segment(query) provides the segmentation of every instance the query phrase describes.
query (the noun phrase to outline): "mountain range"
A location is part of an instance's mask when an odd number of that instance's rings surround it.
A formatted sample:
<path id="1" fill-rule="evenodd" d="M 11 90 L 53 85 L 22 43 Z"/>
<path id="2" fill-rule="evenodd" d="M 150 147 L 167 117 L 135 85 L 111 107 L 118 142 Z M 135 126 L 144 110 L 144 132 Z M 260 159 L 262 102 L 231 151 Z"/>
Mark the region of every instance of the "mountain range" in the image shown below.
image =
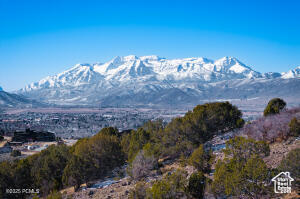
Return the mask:
<path id="1" fill-rule="evenodd" d="M 5 108 L 12 107 L 10 108 L 23 107 L 39 107 L 47 105 L 42 103 L 32 100 L 24 96 L 16 94 L 5 92 L 0 86 L 0 108 Z"/>
<path id="2" fill-rule="evenodd" d="M 244 64 L 236 58 L 232 57 L 224 57 L 217 60 L 213 60 L 205 58 L 194 58 L 174 59 L 170 60 L 156 56 L 144 56 L 138 57 L 130 54 L 129 56 L 117 57 L 106 63 L 86 64 L 78 64 L 71 68 L 63 72 L 53 76 L 46 77 L 38 82 L 32 83 L 24 88 L 15 92 L 29 98 L 48 103 L 60 105 L 99 106 L 129 107 L 136 106 L 180 106 L 197 104 L 201 101 L 205 101 L 225 99 L 244 99 L 266 97 L 288 97 L 300 99 L 300 66 L 290 71 L 281 73 L 275 72 L 261 73 Z"/>

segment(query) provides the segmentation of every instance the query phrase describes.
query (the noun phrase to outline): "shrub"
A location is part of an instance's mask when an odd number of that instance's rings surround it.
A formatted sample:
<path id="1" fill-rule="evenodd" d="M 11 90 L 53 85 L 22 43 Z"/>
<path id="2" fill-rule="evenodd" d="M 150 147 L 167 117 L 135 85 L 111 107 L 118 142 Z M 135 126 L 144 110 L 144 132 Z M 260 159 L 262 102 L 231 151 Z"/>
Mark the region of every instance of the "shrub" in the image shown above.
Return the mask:
<path id="1" fill-rule="evenodd" d="M 32 178 L 31 169 L 33 164 L 27 159 L 29 158 L 25 158 L 15 162 L 14 163 L 12 166 L 13 167 L 12 171 L 13 171 L 14 182 L 14 186 L 17 187 L 33 187 L 34 182 Z"/>
<path id="2" fill-rule="evenodd" d="M 115 136 L 119 136 L 119 132 L 117 128 L 110 127 L 106 127 L 102 129 L 101 129 L 99 133 L 100 134 L 104 134 L 112 136 L 112 135 Z"/>
<path id="3" fill-rule="evenodd" d="M 236 137 L 229 140 L 226 144 L 225 155 L 225 159 L 222 161 L 218 161 L 214 175 L 214 180 L 212 185 L 212 189 L 215 195 L 220 196 L 239 196 L 243 195 L 249 197 L 259 198 L 261 196 L 266 194 L 269 188 L 265 186 L 267 181 L 268 183 L 271 177 L 268 169 L 262 158 L 268 155 L 270 151 L 269 146 L 265 143 L 261 141 L 256 141 L 252 139 L 247 139 L 243 137 Z"/>
<path id="4" fill-rule="evenodd" d="M 286 102 L 283 100 L 279 98 L 275 98 L 271 99 L 268 103 L 268 104 L 264 110 L 264 116 L 266 116 L 280 113 L 280 111 L 284 109 L 286 105 Z"/>
<path id="5" fill-rule="evenodd" d="M 56 145 L 52 145 L 38 153 L 21 160 L 17 160 L 12 163 L 0 163 L 0 197 L 5 199 L 6 195 L 1 193 L 4 190 L 8 187 L 32 187 L 40 189 L 40 196 L 44 197 L 54 190 L 59 190 L 63 188 L 63 185 L 74 185 L 76 190 L 82 182 L 86 182 L 93 179 L 97 179 L 111 173 L 114 168 L 124 164 L 124 155 L 121 149 L 119 136 L 115 135 L 117 131 L 112 128 L 107 128 L 90 138 L 85 138 L 81 139 L 71 147 L 69 147 L 64 144 Z M 24 198 L 22 194 L 18 194 L 18 198 Z"/>
<path id="6" fill-rule="evenodd" d="M 254 121 L 249 124 L 245 125 L 243 129 L 243 133 L 247 135 L 247 136 L 257 140 L 262 140 L 266 141 L 271 142 L 279 141 L 287 139 L 291 134 L 292 133 L 290 130 L 289 124 L 294 117 L 300 112 L 300 108 L 294 108 L 289 110 L 283 111 L 278 114 L 272 115 L 267 116 L 269 117 L 263 117 L 258 119 Z"/>
<path id="7" fill-rule="evenodd" d="M 69 186 L 74 186 L 74 190 L 77 191 L 80 187 L 80 185 L 84 182 L 88 180 L 86 179 L 85 178 L 84 173 L 85 173 L 84 169 L 85 169 L 84 161 L 79 158 L 78 156 L 74 155 L 73 155 L 71 159 L 68 161 L 66 166 L 64 169 L 62 179 L 64 185 Z"/>
<path id="8" fill-rule="evenodd" d="M 300 148 L 296 148 L 296 149 L 291 150 L 281 162 L 278 168 L 279 170 L 284 172 L 289 171 L 294 179 L 298 186 L 300 186 L 300 152 Z"/>
<path id="9" fill-rule="evenodd" d="M 295 136 L 299 136 L 300 134 L 300 120 L 299 120 L 295 117 L 290 121 L 289 126 L 289 130 L 291 135 Z"/>
<path id="10" fill-rule="evenodd" d="M 267 190 L 266 184 L 270 179 L 269 172 L 264 160 L 257 156 L 253 156 L 249 159 L 248 159 L 242 171 L 242 178 L 244 179 L 243 190 L 246 190 L 246 193 L 250 193 L 252 195 L 256 196 L 256 198 L 260 198 L 258 196 L 262 195 L 266 195 L 265 194 Z"/>
<path id="11" fill-rule="evenodd" d="M 167 157 L 172 160 L 173 160 L 182 154 L 186 157 L 190 156 L 194 149 L 214 136 L 243 126 L 244 122 L 242 118 L 242 113 L 234 106 L 228 102 L 217 102 L 215 103 L 209 103 L 196 106 L 193 110 L 186 113 L 184 117 L 174 118 L 171 122 L 166 125 L 160 120 L 154 121 L 149 121 L 136 131 L 132 131 L 130 134 L 122 136 L 122 140 L 121 142 L 123 151 L 127 154 L 128 163 L 131 163 L 139 151 L 143 150 L 145 154 L 149 156 L 152 155 L 156 158 L 162 158 Z"/>
<path id="12" fill-rule="evenodd" d="M 146 183 L 142 181 L 141 181 L 137 183 L 136 184 L 134 188 L 134 189 L 131 190 L 129 194 L 129 199 L 142 199 L 146 198 Z"/>
<path id="13" fill-rule="evenodd" d="M 12 185 L 14 185 L 14 181 L 13 174 L 12 166 L 11 162 L 5 161 L 4 162 L 0 162 L 0 198 L 8 198 L 13 194 L 8 194 L 6 191 L 7 188 L 13 188 Z"/>
<path id="14" fill-rule="evenodd" d="M 82 161 L 82 165 L 84 165 L 82 169 L 83 180 L 87 181 L 95 179 L 104 177 L 116 167 L 123 165 L 125 161 L 125 157 L 121 147 L 119 137 L 105 133 L 100 132 L 92 137 L 88 139 L 83 140 L 75 146 L 74 150 L 73 155 L 77 156 Z"/>
<path id="15" fill-rule="evenodd" d="M 194 151 L 190 157 L 189 157 L 188 161 L 190 165 L 194 166 L 197 170 L 205 173 L 209 173 L 210 171 L 211 162 L 213 161 L 212 153 L 210 152 L 206 152 L 204 149 L 204 148 L 203 144 L 196 149 Z"/>
<path id="16" fill-rule="evenodd" d="M 47 149 L 43 150 L 39 153 L 29 157 L 29 161 L 32 166 L 31 170 L 31 174 L 33 177 L 34 183 L 34 187 L 39 187 L 42 195 L 47 195 L 50 191 L 54 190 L 58 190 L 63 188 L 62 176 L 65 167 L 71 155 L 70 155 L 69 151 L 69 147 L 63 144 L 61 145 L 50 145 Z"/>
<path id="17" fill-rule="evenodd" d="M 253 139 L 248 139 L 244 137 L 242 137 L 236 136 L 226 142 L 226 149 L 224 149 L 224 154 L 225 152 L 226 157 L 237 159 L 237 160 L 245 162 L 246 161 L 253 156 L 259 156 L 263 158 L 269 155 L 270 151 L 269 145 L 266 142 L 262 141 L 256 141 Z"/>
<path id="18" fill-rule="evenodd" d="M 203 198 L 204 193 L 205 189 L 205 181 L 206 181 L 205 177 L 202 172 L 195 172 L 190 176 L 187 188 L 187 192 L 192 196 L 195 198 L 199 199 Z"/>
<path id="19" fill-rule="evenodd" d="M 157 159 L 152 156 L 146 156 L 143 150 L 139 152 L 133 161 L 130 166 L 130 173 L 132 177 L 136 180 L 140 180 L 140 179 L 148 176 L 151 172 L 153 170 L 158 168 L 158 163 Z"/>
<path id="20" fill-rule="evenodd" d="M 21 152 L 22 151 L 17 150 L 13 150 L 10 155 L 14 157 L 17 157 L 22 155 Z"/>
<path id="21" fill-rule="evenodd" d="M 147 190 L 147 193 L 148 197 L 155 199 L 159 199 L 164 198 L 168 199 L 177 198 L 183 197 L 187 195 L 185 191 L 187 182 L 187 173 L 184 171 L 180 170 L 176 170 L 173 174 L 165 176 L 163 179 L 155 182 L 152 187 Z"/>
<path id="22" fill-rule="evenodd" d="M 128 158 L 129 162 L 132 162 L 137 154 L 149 140 L 150 139 L 150 135 L 149 132 L 145 131 L 143 128 L 140 128 L 136 131 L 133 130 L 130 135 L 130 140 L 128 150 Z"/>
<path id="23" fill-rule="evenodd" d="M 166 127 L 162 138 L 162 145 L 163 155 L 169 155 L 177 157 L 183 152 L 187 157 L 193 150 L 193 149 L 212 138 L 215 135 L 221 134 L 243 126 L 244 122 L 242 118 L 242 113 L 234 106 L 228 102 L 216 102 L 196 106 L 193 110 L 186 113 L 184 117 L 176 118 L 171 121 Z"/>
<path id="24" fill-rule="evenodd" d="M 131 134 L 129 133 L 125 133 L 123 134 L 122 135 L 121 140 L 121 144 L 122 150 L 126 158 L 127 159 L 128 159 L 128 155 L 130 143 L 130 138 Z"/>
<path id="25" fill-rule="evenodd" d="M 244 163 L 234 158 L 233 158 L 228 161 L 218 161 L 216 166 L 216 170 L 214 176 L 214 180 L 212 184 L 212 190 L 215 195 L 220 196 L 238 196 L 245 195 L 249 197 L 259 198 L 260 195 L 265 195 L 268 189 L 265 185 L 265 183 L 270 181 L 269 172 L 264 162 L 259 156 L 253 156 Z"/>

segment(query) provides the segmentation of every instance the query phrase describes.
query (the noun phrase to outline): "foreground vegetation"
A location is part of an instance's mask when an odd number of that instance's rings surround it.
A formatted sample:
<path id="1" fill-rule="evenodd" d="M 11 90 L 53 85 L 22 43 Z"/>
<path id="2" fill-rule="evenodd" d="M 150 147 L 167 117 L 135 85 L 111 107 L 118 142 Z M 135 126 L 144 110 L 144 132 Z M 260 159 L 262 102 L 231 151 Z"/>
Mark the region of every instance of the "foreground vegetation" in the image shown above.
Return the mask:
<path id="1" fill-rule="evenodd" d="M 293 188 L 299 187 L 299 171 L 300 159 L 299 155 L 295 155 L 300 149 L 292 150 L 276 169 L 268 168 L 263 159 L 270 155 L 269 143 L 285 140 L 292 136 L 299 136 L 299 109 L 285 110 L 285 102 L 280 99 L 273 99 L 269 103 L 265 110 L 266 116 L 256 121 L 245 125 L 238 110 L 227 103 L 216 103 L 201 105 L 197 106 L 192 112 L 187 113 L 184 117 L 175 119 L 164 127 L 156 123 L 147 124 L 136 132 L 131 133 L 131 135 L 123 138 L 123 142 L 133 144 L 136 148 L 131 147 L 127 148 L 127 152 L 131 165 L 130 169 L 132 177 L 139 181 L 134 190 L 131 191 L 130 198 L 203 198 L 205 193 L 218 198 L 270 198 L 274 197 L 273 185 L 270 180 L 281 171 L 290 171 L 292 176 L 297 180 Z M 166 174 L 163 178 L 152 183 L 145 183 L 144 181 L 156 167 L 147 167 L 143 166 L 138 170 L 134 169 L 146 163 L 148 159 L 152 159 L 147 164 L 153 164 L 154 160 L 166 158 L 175 160 L 193 166 L 197 171 L 188 176 L 184 170 L 179 169 L 170 175 Z M 211 137 L 239 128 L 242 135 L 247 135 L 251 138 L 241 137 L 236 137 L 227 141 L 224 151 L 225 158 L 218 160 L 215 166 L 214 177 L 210 179 L 209 175 L 212 170 L 212 163 L 215 157 L 209 149 L 205 149 L 203 143 L 213 138 Z M 136 175 L 137 170 L 144 175 Z M 225 114 L 227 121 L 222 120 Z M 138 155 L 143 151 L 143 156 Z M 160 141 L 154 138 L 159 137 Z M 148 133 L 147 129 L 151 129 Z M 143 172 L 140 171 L 144 168 Z"/>
<path id="2" fill-rule="evenodd" d="M 86 183 L 92 180 L 101 178 L 107 176 L 111 172 L 113 168 L 124 165 L 125 158 L 121 148 L 117 130 L 113 128 L 104 128 L 99 133 L 92 137 L 79 140 L 76 144 L 71 147 L 64 145 L 52 145 L 40 153 L 28 157 L 24 159 L 11 162 L 4 162 L 0 163 L 0 198 L 22 198 L 26 196 L 26 194 L 7 194 L 5 189 L 30 188 L 39 189 L 41 196 L 45 196 L 54 191 L 59 190 L 67 186 L 74 186 L 76 191 L 82 183 Z"/>
<path id="3" fill-rule="evenodd" d="M 299 149 L 290 152 L 277 169 L 269 169 L 262 159 L 270 154 L 269 143 L 286 139 L 291 136 L 299 136 L 300 121 L 297 115 L 298 109 L 284 110 L 285 102 L 277 99 L 269 103 L 264 112 L 269 112 L 265 117 L 245 125 L 241 111 L 236 107 L 227 102 L 209 103 L 197 106 L 182 117 L 176 118 L 167 124 L 160 120 L 148 122 L 138 129 L 121 135 L 117 129 L 111 127 L 105 128 L 92 137 L 80 139 L 76 144 L 71 147 L 64 145 L 51 146 L 36 155 L 12 162 L 0 162 L 0 198 L 26 198 L 29 194 L 6 194 L 6 188 L 34 188 L 39 189 L 40 195 L 59 198 L 60 195 L 58 191 L 66 187 L 74 186 L 76 192 L 82 184 L 111 175 L 114 169 L 128 163 L 127 172 L 136 183 L 135 189 L 131 190 L 129 197 L 134 198 L 202 198 L 206 192 L 218 197 L 240 197 L 249 198 L 272 197 L 272 192 L 269 180 L 280 171 L 290 171 L 295 179 L 299 180 Z M 210 140 L 215 136 L 220 135 L 238 129 L 250 138 L 236 137 L 226 142 L 225 159 L 219 159 L 214 166 L 215 156 L 209 148 L 205 147 L 204 143 Z M 162 173 L 161 168 L 166 164 L 166 160 L 170 162 L 181 162 L 182 168 L 170 173 Z M 184 169 L 185 164 L 192 166 L 195 170 L 192 174 L 188 174 Z M 160 180 L 148 182 L 147 178 L 153 176 L 162 176 Z M 214 171 L 214 177 L 210 178 L 210 173 Z"/>

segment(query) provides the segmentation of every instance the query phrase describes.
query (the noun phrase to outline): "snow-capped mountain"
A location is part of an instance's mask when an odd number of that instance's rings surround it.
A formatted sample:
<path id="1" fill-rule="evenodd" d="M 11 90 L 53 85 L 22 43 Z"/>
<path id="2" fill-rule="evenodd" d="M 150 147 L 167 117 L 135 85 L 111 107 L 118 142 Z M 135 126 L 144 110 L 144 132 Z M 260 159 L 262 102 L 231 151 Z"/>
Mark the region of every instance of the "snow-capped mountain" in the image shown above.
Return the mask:
<path id="1" fill-rule="evenodd" d="M 3 91 L 2 87 L 0 85 L 0 91 Z"/>
<path id="2" fill-rule="evenodd" d="M 192 58 L 168 60 L 157 56 L 147 56 L 139 57 L 132 55 L 128 56 L 122 57 L 117 57 L 107 63 L 101 64 L 95 64 L 91 65 L 87 64 L 77 64 L 72 68 L 55 76 L 47 77 L 36 83 L 33 83 L 27 86 L 23 90 L 24 92 L 45 88 L 58 88 L 66 86 L 78 87 L 85 84 L 99 84 L 100 82 L 104 84 L 111 81 L 114 83 L 124 83 L 133 80 L 143 80 L 148 79 L 180 81 L 201 81 L 208 82 L 232 79 L 236 79 L 256 77 L 261 77 L 262 75 L 245 65 L 235 58 L 227 57 L 214 61 L 204 58 Z"/>
<path id="3" fill-rule="evenodd" d="M 270 88 L 274 84 L 282 86 L 289 84 L 289 90 L 299 86 L 299 67 L 286 73 L 268 73 L 262 74 L 247 66 L 237 59 L 232 57 L 225 57 L 215 61 L 204 58 L 194 58 L 176 59 L 170 60 L 156 56 L 143 56 L 139 57 L 132 55 L 123 57 L 117 57 L 110 61 L 102 64 L 78 64 L 66 71 L 54 76 L 47 77 L 38 82 L 30 84 L 18 92 L 30 97 L 47 102 L 58 104 L 102 106 L 123 106 L 146 105 L 175 105 L 187 103 L 194 103 L 200 100 L 226 98 L 230 97 L 243 98 L 251 97 L 271 93 L 276 94 L 285 93 Z M 264 85 L 268 85 L 268 90 L 264 90 Z"/>
<path id="4" fill-rule="evenodd" d="M 300 76 L 300 66 L 298 66 L 298 67 L 285 73 L 280 74 L 283 76 L 281 77 L 285 79 L 294 78 L 299 78 Z"/>

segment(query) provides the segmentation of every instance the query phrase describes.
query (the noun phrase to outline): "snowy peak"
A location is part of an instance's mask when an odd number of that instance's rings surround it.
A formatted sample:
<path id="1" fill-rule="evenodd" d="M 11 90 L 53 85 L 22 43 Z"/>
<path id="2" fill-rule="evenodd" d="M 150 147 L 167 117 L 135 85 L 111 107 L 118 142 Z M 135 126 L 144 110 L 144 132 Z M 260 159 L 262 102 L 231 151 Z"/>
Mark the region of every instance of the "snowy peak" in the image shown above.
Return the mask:
<path id="1" fill-rule="evenodd" d="M 246 71 L 249 72 L 249 71 L 253 71 L 252 69 L 241 62 L 237 59 L 233 57 L 224 57 L 220 59 L 215 61 L 214 63 L 216 66 L 217 71 L 224 71 L 228 72 L 229 71 L 237 73 L 242 73 Z"/>
<path id="2" fill-rule="evenodd" d="M 296 67 L 296 68 L 289 71 L 285 73 L 282 73 L 282 78 L 286 79 L 293 78 L 300 78 L 300 66 Z"/>
<path id="3" fill-rule="evenodd" d="M 277 97 L 290 95 L 293 97 L 300 95 L 298 91 L 300 81 L 299 77 L 300 71 L 300 67 L 285 73 L 268 73 L 262 74 L 254 70 L 237 59 L 233 57 L 226 57 L 216 60 L 212 60 L 201 57 L 196 57 L 177 59 L 168 59 L 159 57 L 155 55 L 145 56 L 140 56 L 131 55 L 122 57 L 118 56 L 105 63 L 87 64 L 77 64 L 70 69 L 56 75 L 47 77 L 35 83 L 30 84 L 23 89 L 19 91 L 22 95 L 49 103 L 64 105 L 113 106 L 118 105 L 122 106 L 153 105 L 172 105 L 176 106 L 190 103 L 194 104 L 199 103 L 199 100 L 218 99 L 236 99 L 255 98 L 263 96 L 272 96 Z"/>
<path id="4" fill-rule="evenodd" d="M 3 91 L 2 87 L 0 85 L 0 91 Z"/>
<path id="5" fill-rule="evenodd" d="M 135 61 L 139 59 L 136 55 L 127 55 L 129 56 L 125 56 L 121 58 L 124 62 Z"/>
<path id="6" fill-rule="evenodd" d="M 94 67 L 92 65 L 86 64 L 76 64 L 75 66 L 68 70 L 58 74 L 54 76 L 49 76 L 35 83 L 31 83 L 22 90 L 27 91 L 46 88 L 58 88 L 66 86 L 74 87 L 75 86 L 79 86 L 83 84 L 95 83 L 99 81 L 102 78 L 100 74 L 94 71 Z"/>
<path id="7" fill-rule="evenodd" d="M 233 57 L 225 57 L 215 61 L 205 58 L 199 57 L 194 58 L 172 59 L 170 60 L 153 55 L 140 57 L 132 55 L 122 57 L 118 56 L 103 64 L 77 64 L 73 67 L 65 71 L 54 76 L 47 77 L 38 82 L 26 86 L 22 91 L 28 91 L 46 88 L 79 87 L 86 84 L 91 85 L 99 84 L 102 85 L 108 84 L 112 85 L 111 81 L 118 84 L 134 80 L 135 81 L 145 81 L 146 79 L 157 80 L 163 80 L 167 79 L 171 81 L 191 81 L 198 82 L 217 81 L 231 79 L 239 79 L 256 77 L 260 77 L 260 74 Z"/>
<path id="8" fill-rule="evenodd" d="M 280 77 L 286 79 L 299 77 L 300 71 L 300 67 L 285 73 L 268 73 L 262 74 L 254 70 L 250 67 L 244 64 L 236 58 L 227 56 L 214 61 L 203 57 L 197 57 L 178 59 L 167 59 L 154 55 L 138 57 L 134 55 L 122 56 L 118 56 L 105 63 L 87 64 L 77 64 L 70 69 L 56 75 L 47 77 L 37 82 L 27 86 L 20 92 L 29 92 L 35 90 L 55 88 L 60 88 L 54 91 L 59 92 L 61 88 L 71 91 L 73 87 L 77 92 L 79 87 L 100 88 L 104 89 L 117 87 L 123 85 L 156 82 L 160 83 L 166 81 L 175 83 L 179 85 L 184 85 L 188 82 L 201 83 L 214 83 L 226 80 L 263 78 L 267 79 L 271 79 Z"/>
<path id="9" fill-rule="evenodd" d="M 162 58 L 156 55 L 151 55 L 149 56 L 142 56 L 139 58 L 143 61 L 147 61 L 145 62 L 152 61 L 158 61 L 166 58 Z"/>

